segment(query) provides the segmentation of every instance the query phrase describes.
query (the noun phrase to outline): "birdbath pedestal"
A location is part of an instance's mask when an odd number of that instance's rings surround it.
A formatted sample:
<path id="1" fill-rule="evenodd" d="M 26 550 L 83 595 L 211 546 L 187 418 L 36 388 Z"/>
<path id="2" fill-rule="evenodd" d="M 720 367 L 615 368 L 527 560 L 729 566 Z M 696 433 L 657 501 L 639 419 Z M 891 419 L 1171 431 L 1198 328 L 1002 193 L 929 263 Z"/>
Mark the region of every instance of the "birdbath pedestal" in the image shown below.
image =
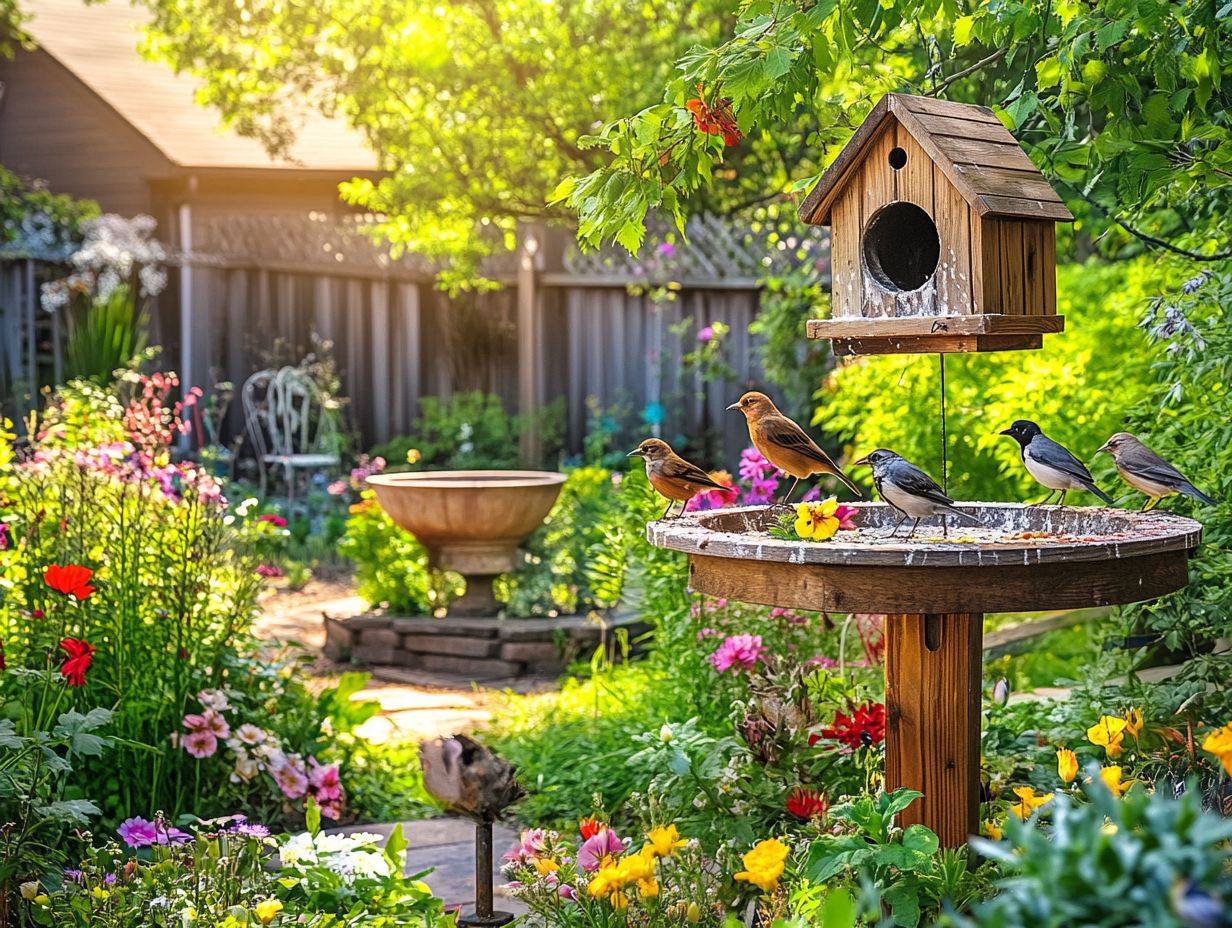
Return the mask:
<path id="1" fill-rule="evenodd" d="M 886 613 L 886 789 L 912 788 L 924 796 L 901 814 L 902 825 L 920 823 L 935 831 L 943 847 L 958 847 L 978 830 L 983 614 L 993 612 L 1080 608 L 1145 601 L 1187 585 L 1187 560 L 1202 538 L 1201 524 L 1178 516 L 1107 509 L 959 503 L 958 507 L 980 519 L 984 528 L 951 527 L 946 540 L 936 519 L 922 525 L 913 540 L 888 538 L 897 515 L 884 504 L 858 504 L 858 531 L 842 532 L 827 542 L 785 541 L 767 534 L 783 508 L 752 507 L 691 514 L 647 525 L 650 543 L 689 555 L 690 589 L 714 596 L 764 605 L 828 612 Z"/>

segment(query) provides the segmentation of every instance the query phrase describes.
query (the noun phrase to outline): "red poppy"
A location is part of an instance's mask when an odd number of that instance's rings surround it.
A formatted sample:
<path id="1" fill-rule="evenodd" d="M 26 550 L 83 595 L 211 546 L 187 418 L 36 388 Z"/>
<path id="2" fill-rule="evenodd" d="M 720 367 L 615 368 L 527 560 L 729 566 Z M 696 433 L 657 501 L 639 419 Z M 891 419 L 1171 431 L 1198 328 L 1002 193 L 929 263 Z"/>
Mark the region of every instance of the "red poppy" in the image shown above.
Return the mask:
<path id="1" fill-rule="evenodd" d="M 789 795 L 786 802 L 786 808 L 789 813 L 802 819 L 823 818 L 828 810 L 829 804 L 823 794 L 816 790 L 800 787 L 796 787 Z"/>
<path id="2" fill-rule="evenodd" d="M 581 820 L 579 823 L 580 834 L 584 840 L 588 840 L 600 832 L 605 826 L 593 817 L 588 817 Z"/>
<path id="3" fill-rule="evenodd" d="M 79 602 L 86 600 L 97 588 L 88 584 L 94 573 L 91 569 L 78 565 L 53 565 L 47 567 L 44 574 L 44 580 L 48 587 L 67 596 L 74 596 Z"/>
<path id="4" fill-rule="evenodd" d="M 85 684 L 85 674 L 91 665 L 95 651 L 95 646 L 81 639 L 66 638 L 61 640 L 60 647 L 69 655 L 62 664 L 60 672 L 70 686 L 79 687 Z"/>
<path id="5" fill-rule="evenodd" d="M 882 743 L 885 736 L 885 712 L 884 705 L 880 703 L 868 703 L 853 708 L 850 715 L 841 711 L 837 712 L 833 724 L 821 730 L 820 737 L 836 740 L 853 750 L 863 746 L 871 746 Z M 810 737 L 811 744 L 816 742 Z"/>
<path id="6" fill-rule="evenodd" d="M 696 127 L 705 134 L 722 134 L 726 147 L 735 146 L 744 136 L 738 128 L 731 107 L 731 99 L 721 98 L 711 106 L 704 99 L 702 85 L 698 84 L 699 97 L 687 101 L 686 106 L 691 113 Z"/>

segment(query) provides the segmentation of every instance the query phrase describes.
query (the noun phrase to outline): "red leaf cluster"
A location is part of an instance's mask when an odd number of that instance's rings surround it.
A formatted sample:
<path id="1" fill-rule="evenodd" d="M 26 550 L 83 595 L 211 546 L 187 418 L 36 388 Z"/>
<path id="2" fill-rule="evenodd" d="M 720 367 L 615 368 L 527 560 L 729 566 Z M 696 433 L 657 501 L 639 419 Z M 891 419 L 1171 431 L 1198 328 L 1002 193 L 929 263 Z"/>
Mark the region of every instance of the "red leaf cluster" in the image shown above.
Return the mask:
<path id="1" fill-rule="evenodd" d="M 686 106 L 692 115 L 694 123 L 699 130 L 706 134 L 721 134 L 727 147 L 736 145 L 744 136 L 737 126 L 731 106 L 731 99 L 722 98 L 709 105 L 704 98 L 702 85 L 698 85 L 699 96 L 686 102 Z"/>

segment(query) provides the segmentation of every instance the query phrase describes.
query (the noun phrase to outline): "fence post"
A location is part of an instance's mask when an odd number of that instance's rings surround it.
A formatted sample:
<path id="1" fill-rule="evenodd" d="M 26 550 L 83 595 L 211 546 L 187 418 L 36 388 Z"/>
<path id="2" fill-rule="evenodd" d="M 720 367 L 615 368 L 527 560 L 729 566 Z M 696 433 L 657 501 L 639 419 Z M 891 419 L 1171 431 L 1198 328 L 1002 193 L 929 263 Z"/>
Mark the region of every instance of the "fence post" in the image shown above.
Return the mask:
<path id="1" fill-rule="evenodd" d="M 536 415 L 542 366 L 538 282 L 538 272 L 544 267 L 543 227 L 520 223 L 518 227 L 517 276 L 518 388 L 518 412 L 522 420 L 522 430 L 520 438 L 520 455 L 528 466 L 540 465 L 542 451 Z"/>

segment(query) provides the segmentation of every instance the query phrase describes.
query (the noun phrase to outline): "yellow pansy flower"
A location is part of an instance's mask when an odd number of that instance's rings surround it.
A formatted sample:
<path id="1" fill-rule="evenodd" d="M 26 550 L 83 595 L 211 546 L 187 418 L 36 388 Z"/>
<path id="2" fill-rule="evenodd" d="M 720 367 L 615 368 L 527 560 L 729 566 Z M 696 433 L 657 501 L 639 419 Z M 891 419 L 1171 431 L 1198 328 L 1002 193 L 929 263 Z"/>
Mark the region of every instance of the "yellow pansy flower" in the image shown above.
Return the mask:
<path id="1" fill-rule="evenodd" d="M 269 925 L 278 915 L 283 909 L 283 903 L 277 899 L 267 899 L 260 902 L 256 905 L 254 910 L 257 918 L 263 925 Z"/>
<path id="2" fill-rule="evenodd" d="M 675 824 L 655 828 L 649 831 L 646 836 L 655 854 L 661 857 L 671 856 L 677 848 L 685 846 L 688 841 L 681 839 Z"/>
<path id="3" fill-rule="evenodd" d="M 777 839 L 769 839 L 760 842 L 751 850 L 743 855 L 742 859 L 745 869 L 735 874 L 735 880 L 748 882 L 757 886 L 765 892 L 771 892 L 776 888 L 784 870 L 785 861 L 790 852 L 790 847 Z"/>
<path id="4" fill-rule="evenodd" d="M 840 521 L 836 514 L 838 506 L 836 498 L 832 497 L 820 502 L 795 504 L 796 518 L 794 526 L 796 534 L 803 539 L 825 540 L 831 538 L 839 529 Z"/>
<path id="5" fill-rule="evenodd" d="M 1232 776 L 1232 722 L 1208 734 L 1201 745 L 1203 750 L 1216 756 L 1220 761 L 1228 774 Z"/>
<path id="6" fill-rule="evenodd" d="M 532 859 L 531 864 L 540 876 L 546 876 L 560 869 L 558 864 L 553 858 L 541 858 L 537 857 Z"/>
<path id="7" fill-rule="evenodd" d="M 1122 753 L 1122 743 L 1127 725 L 1125 718 L 1102 715 L 1095 725 L 1088 729 L 1087 736 L 1091 743 L 1104 747 L 1108 758 L 1115 758 Z"/>
<path id="8" fill-rule="evenodd" d="M 1143 727 L 1144 723 L 1143 717 L 1141 711 L 1136 708 L 1130 708 L 1125 712 L 1123 717 L 1126 723 L 1126 730 L 1133 738 L 1137 739 Z"/>
<path id="9" fill-rule="evenodd" d="M 1010 807 L 1010 811 L 1021 820 L 1026 820 L 1033 812 L 1053 799 L 1054 794 L 1050 792 L 1045 794 L 1036 794 L 1033 788 L 1029 787 L 1015 787 L 1012 792 L 1018 797 L 1019 801 Z"/>
<path id="10" fill-rule="evenodd" d="M 1122 768 L 1118 766 L 1109 766 L 1101 769 L 1099 773 L 1100 780 L 1115 796 L 1119 797 L 1133 785 L 1133 779 L 1122 781 Z"/>
<path id="11" fill-rule="evenodd" d="M 985 820 L 981 826 L 981 833 L 985 836 L 994 840 L 1001 840 L 1003 836 L 1003 830 L 999 824 L 990 820 Z"/>
<path id="12" fill-rule="evenodd" d="M 1075 753 L 1071 750 L 1063 748 L 1057 751 L 1058 774 L 1063 783 L 1068 784 L 1076 778 L 1079 768 L 1077 759 Z"/>

